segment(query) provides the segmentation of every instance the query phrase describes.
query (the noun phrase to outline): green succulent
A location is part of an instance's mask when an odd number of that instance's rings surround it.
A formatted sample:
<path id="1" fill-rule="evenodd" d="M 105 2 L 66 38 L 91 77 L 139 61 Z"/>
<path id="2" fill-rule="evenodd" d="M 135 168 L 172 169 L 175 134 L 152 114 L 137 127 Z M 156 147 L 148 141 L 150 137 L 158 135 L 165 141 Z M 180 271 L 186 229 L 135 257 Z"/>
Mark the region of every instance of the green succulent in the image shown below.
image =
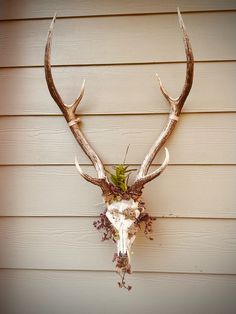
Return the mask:
<path id="1" fill-rule="evenodd" d="M 129 149 L 129 144 L 128 147 L 127 147 L 124 160 L 122 164 L 116 165 L 112 167 L 115 171 L 115 174 L 108 171 L 108 172 L 110 175 L 112 183 L 119 188 L 124 192 L 127 191 L 128 187 L 128 182 L 130 174 L 132 171 L 136 171 L 138 169 L 127 169 L 131 166 L 125 164 L 126 157 Z"/>
<path id="2" fill-rule="evenodd" d="M 114 171 L 115 169 L 115 174 L 109 172 L 111 179 L 112 183 L 119 188 L 124 192 L 127 191 L 128 187 L 128 182 L 129 176 L 132 171 L 136 171 L 136 169 L 128 169 L 129 165 L 125 166 L 122 164 L 118 164 L 120 165 L 113 166 Z"/>

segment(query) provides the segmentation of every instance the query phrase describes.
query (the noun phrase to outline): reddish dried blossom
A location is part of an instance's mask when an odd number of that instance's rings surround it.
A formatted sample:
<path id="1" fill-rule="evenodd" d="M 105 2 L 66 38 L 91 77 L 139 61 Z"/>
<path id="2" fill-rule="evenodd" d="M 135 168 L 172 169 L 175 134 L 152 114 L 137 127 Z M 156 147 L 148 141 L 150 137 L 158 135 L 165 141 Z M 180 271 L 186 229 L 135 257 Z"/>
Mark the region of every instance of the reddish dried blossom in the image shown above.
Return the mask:
<path id="1" fill-rule="evenodd" d="M 101 212 L 99 219 L 93 222 L 93 224 L 96 229 L 100 231 L 101 229 L 103 232 L 102 241 L 108 240 L 111 239 L 115 242 L 114 236 L 115 236 L 116 231 L 115 229 L 109 220 L 106 216 L 106 211 L 102 213 Z"/>
<path id="2" fill-rule="evenodd" d="M 143 201 L 139 201 L 139 205 L 138 210 L 139 208 L 140 213 L 139 217 L 135 220 L 133 225 L 130 229 L 130 237 L 137 233 L 138 229 L 142 230 L 142 225 L 144 226 L 143 231 L 145 235 L 148 239 L 153 240 L 153 239 L 150 235 L 152 232 L 152 225 L 156 218 L 151 216 L 145 212 L 145 205 Z M 112 261 L 116 263 L 116 272 L 120 275 L 121 279 L 118 283 L 119 288 L 124 288 L 129 291 L 133 288 L 129 285 L 126 285 L 125 278 L 125 274 L 131 274 L 131 266 L 127 255 L 123 256 L 119 256 L 116 252 L 113 257 Z M 108 240 L 112 239 L 115 243 L 116 234 L 116 230 L 113 226 L 109 220 L 106 215 L 106 209 L 102 214 L 101 212 L 99 219 L 93 222 L 93 224 L 96 229 L 103 232 L 102 241 Z M 124 199 L 128 199 L 129 195 L 124 193 L 124 195 L 111 195 L 111 201 L 118 197 Z"/>
<path id="3" fill-rule="evenodd" d="M 125 280 L 125 275 L 127 274 L 131 274 L 131 266 L 127 255 L 123 256 L 119 256 L 116 252 L 113 257 L 113 262 L 116 262 L 116 270 L 119 275 L 120 275 L 121 279 L 118 283 L 119 288 L 124 288 L 128 290 L 129 292 L 132 288 L 132 286 L 128 285 L 127 287 Z"/>

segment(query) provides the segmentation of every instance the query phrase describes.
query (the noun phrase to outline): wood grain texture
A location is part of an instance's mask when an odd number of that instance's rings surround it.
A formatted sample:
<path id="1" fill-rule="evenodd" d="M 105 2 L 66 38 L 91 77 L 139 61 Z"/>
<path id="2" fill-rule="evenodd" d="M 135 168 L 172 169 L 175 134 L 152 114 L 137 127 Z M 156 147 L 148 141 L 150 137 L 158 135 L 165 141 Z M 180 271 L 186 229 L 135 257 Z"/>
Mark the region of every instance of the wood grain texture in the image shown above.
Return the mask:
<path id="1" fill-rule="evenodd" d="M 154 74 L 158 72 L 169 92 L 174 97 L 180 93 L 184 82 L 185 64 L 160 64 L 158 65 L 107 66 L 70 67 L 54 68 L 53 72 L 56 85 L 66 103 L 71 103 L 78 94 L 83 80 L 86 79 L 85 95 L 79 107 L 80 114 L 125 113 L 158 113 L 169 112 L 169 107 L 159 90 L 158 83 Z M 49 93 L 46 85 L 43 68 L 19 68 L 17 69 L 0 69 L 0 97 L 1 101 L 0 110 L 0 115 L 60 114 L 59 110 Z M 234 90 L 236 78 L 236 62 L 196 63 L 193 87 L 182 112 L 203 112 L 236 111 L 236 96 Z"/>
<path id="2" fill-rule="evenodd" d="M 0 157 L 0 164 L 51 164 L 74 163 L 74 157 L 77 153 L 81 164 L 88 163 L 88 160 L 75 141 L 63 117 L 2 117 L 0 128 L 0 143 L 2 151 Z M 174 164 L 234 164 L 236 160 L 236 115 L 232 113 L 213 114 L 183 114 L 173 135 L 167 143 L 171 158 L 169 163 Z M 83 117 L 82 129 L 91 144 L 102 159 L 105 164 L 122 163 L 127 145 L 131 144 L 126 164 L 141 163 L 146 153 L 161 131 L 167 115 L 155 115 L 153 116 L 96 116 Z M 161 153 L 157 161 L 161 161 L 165 158 Z"/>
<path id="3" fill-rule="evenodd" d="M 179 6 L 182 12 L 187 11 L 230 10 L 236 9 L 236 4 L 234 0 L 227 0 L 223 1 L 219 0 L 210 0 L 206 1 L 202 0 L 194 1 L 181 0 L 161 1 L 145 0 L 147 1 L 139 0 L 134 1 L 126 0 L 119 1 L 113 0 L 100 0 L 95 3 L 91 0 L 87 1 L 77 0 L 67 0 L 66 2 L 62 0 L 51 1 L 43 0 L 29 1 L 31 0 L 21 0 L 20 2 L 16 0 L 1 0 L 0 5 L 1 9 L 0 14 L 0 19 L 17 19 L 50 17 L 54 15 L 55 11 L 57 11 L 59 16 L 79 16 L 128 14 L 152 13 L 176 12 L 176 8 Z"/>
<path id="4" fill-rule="evenodd" d="M 0 216 L 98 216 L 103 210 L 102 198 L 100 189 L 94 186 L 81 178 L 74 165 L 69 166 L 9 166 L 0 168 L 0 197 L 1 201 Z M 236 202 L 235 197 L 236 175 L 236 166 L 175 166 L 170 165 L 161 176 L 149 184 L 145 187 L 143 197 L 146 204 L 147 210 L 152 215 L 160 217 L 191 217 L 236 218 Z M 84 167 L 87 172 L 91 171 L 89 167 Z M 11 195 L 14 190 L 14 197 Z M 171 190 L 171 197 L 168 196 Z"/>
<path id="5" fill-rule="evenodd" d="M 114 265 L 111 260 L 116 249 L 115 243 L 101 241 L 101 235 L 92 225 L 94 218 L 40 218 L 1 218 L 0 223 L 1 232 L 0 241 L 1 256 L 0 267 L 7 268 L 65 269 L 88 270 L 114 270 Z M 173 272 L 236 274 L 236 254 L 235 250 L 236 240 L 236 220 L 200 219 L 160 218 L 154 224 L 153 241 L 148 240 L 143 234 L 139 233 L 133 247 L 134 254 L 132 260 L 133 270 L 144 271 Z"/>
<path id="6" fill-rule="evenodd" d="M 1 305 L 0 303 L 1 312 L 5 314 L 17 314 L 21 313 L 30 314 L 55 313 L 60 314 L 73 314 L 82 313 L 91 314 L 95 313 L 100 314 L 110 314 L 112 309 L 112 314 L 129 314 L 134 312 L 138 314 L 154 314 L 158 308 L 158 314 L 181 314 L 185 313 L 192 314 L 220 314 L 225 313 L 230 314 L 234 314 L 236 310 L 235 294 L 236 284 L 236 276 L 218 275 L 168 274 L 149 274 L 135 273 L 128 277 L 129 282 L 134 286 L 130 293 L 121 290 L 117 290 L 116 280 L 117 280 L 116 274 L 107 272 L 46 271 L 16 270 L 2 270 L 0 273 Z"/>
<path id="7" fill-rule="evenodd" d="M 129 16 L 75 19 L 61 19 L 57 21 L 52 58 L 52 64 L 102 64 L 125 63 L 156 62 L 185 61 L 184 49 L 182 41 L 182 35 L 178 27 L 177 15 L 169 14 L 165 15 Z M 193 47 L 195 60 L 230 60 L 235 59 L 236 42 L 235 44 L 236 12 L 216 12 L 214 13 L 206 13 L 184 14 L 184 18 Z M 49 25 L 49 20 L 1 22 L 0 35 L 1 44 L 0 49 L 1 58 L 0 67 L 42 65 L 46 36 Z"/>

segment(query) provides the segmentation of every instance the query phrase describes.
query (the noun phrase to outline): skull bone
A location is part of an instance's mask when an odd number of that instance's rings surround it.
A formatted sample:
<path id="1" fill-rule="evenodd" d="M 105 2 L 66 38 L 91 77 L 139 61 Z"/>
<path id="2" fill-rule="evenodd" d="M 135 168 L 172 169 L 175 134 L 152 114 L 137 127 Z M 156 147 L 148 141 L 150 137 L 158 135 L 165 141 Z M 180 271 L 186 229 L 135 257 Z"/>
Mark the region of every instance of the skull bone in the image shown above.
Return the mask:
<path id="1" fill-rule="evenodd" d="M 130 253 L 131 247 L 136 237 L 136 233 L 134 233 L 130 236 L 129 232 L 136 219 L 140 216 L 140 210 L 138 209 L 139 203 L 135 201 L 132 198 L 128 200 L 114 201 L 111 204 L 107 203 L 107 207 L 106 216 L 112 224 L 117 231 L 119 236 L 116 242 L 117 244 L 117 252 L 118 256 L 128 256 L 130 261 Z"/>

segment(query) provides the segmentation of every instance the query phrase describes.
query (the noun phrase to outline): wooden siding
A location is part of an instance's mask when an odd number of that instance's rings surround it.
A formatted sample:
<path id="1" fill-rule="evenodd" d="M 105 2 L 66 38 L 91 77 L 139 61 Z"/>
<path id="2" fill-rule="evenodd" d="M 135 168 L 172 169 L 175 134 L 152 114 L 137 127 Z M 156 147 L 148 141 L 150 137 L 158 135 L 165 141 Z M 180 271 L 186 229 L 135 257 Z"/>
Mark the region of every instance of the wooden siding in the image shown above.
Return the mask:
<path id="1" fill-rule="evenodd" d="M 224 313 L 231 314 L 235 314 L 236 309 L 235 302 L 235 291 L 236 287 L 235 276 L 223 275 L 210 275 L 155 273 L 135 273 L 129 277 L 130 282 L 135 288 L 128 294 L 124 291 L 117 290 L 114 280 L 116 274 L 112 272 L 64 271 L 20 270 L 3 270 L 0 272 L 1 280 L 1 288 L 2 301 L 0 306 L 6 313 L 17 314 L 21 313 L 30 314 L 54 313 L 61 314 L 75 314 L 79 313 L 94 314 L 111 314 L 111 304 L 113 313 L 121 313 L 128 314 L 133 313 L 134 307 L 137 314 L 151 314 L 156 313 L 157 308 L 159 314 L 181 314 L 185 313 L 192 314 L 196 313 L 201 314 L 209 313 L 220 314 Z M 12 295 L 14 298 L 14 303 L 12 300 Z"/>
<path id="2" fill-rule="evenodd" d="M 59 19 L 56 24 L 52 58 L 52 63 L 59 65 L 86 64 L 109 64 L 132 63 L 185 61 L 185 57 L 181 32 L 178 25 L 177 15 L 169 14 L 165 15 L 102 17 L 87 18 Z M 196 61 L 233 60 L 235 56 L 236 45 L 235 40 L 236 18 L 236 12 L 215 12 L 206 14 L 202 13 L 185 14 L 184 19 L 186 23 L 193 47 Z M 0 67 L 42 65 L 46 35 L 50 24 L 49 20 L 30 20 L 18 22 L 1 22 L 0 35 L 1 40 L 0 53 L 1 57 L 0 62 Z"/>
<path id="3" fill-rule="evenodd" d="M 171 12 L 175 13 L 177 7 L 180 7 L 181 11 L 185 12 L 192 11 L 206 11 L 229 10 L 236 10 L 236 4 L 235 0 L 199 0 L 195 1 L 183 0 L 156 1 L 150 0 L 142 1 L 144 0 L 124 0 L 120 1 L 112 0 L 96 0 L 95 4 L 93 0 L 88 0 L 84 1 L 80 0 L 68 0 L 66 1 L 62 0 L 52 1 L 42 0 L 40 1 L 24 0 L 19 1 L 15 0 L 6 1 L 4 0 L 0 0 L 1 11 L 0 12 L 0 19 L 18 19 L 51 17 L 56 11 L 59 16 L 69 17 L 74 16 L 85 16 L 108 15 L 133 14 L 152 13 L 162 13 Z"/>
<path id="4" fill-rule="evenodd" d="M 1 200 L 0 215 L 5 216 L 75 216 L 81 217 L 86 216 L 98 216 L 103 209 L 100 189 L 90 184 L 82 179 L 73 165 L 67 165 L 61 166 L 52 165 L 48 166 L 4 166 L 0 167 L 0 196 Z M 148 211 L 153 215 L 160 218 L 162 217 L 223 218 L 236 218 L 236 200 L 235 196 L 236 176 L 236 167 L 233 165 L 170 165 L 158 180 L 154 180 L 145 187 L 144 192 L 144 197 Z M 84 170 L 88 172 L 91 171 L 91 167 L 85 166 Z M 14 197 L 7 191 L 14 190 Z M 89 199 L 86 195 L 90 195 Z"/>
<path id="5" fill-rule="evenodd" d="M 236 18 L 236 1 L 192 1 L 180 0 L 160 1 L 144 0 L 130 1 L 100 0 L 92 1 L 58 0 L 52 1 L 0 0 L 0 184 L 0 252 L 0 312 L 6 314 L 92 313 L 199 314 L 234 314 L 236 310 L 235 294 L 236 288 L 236 200 L 235 196 L 236 176 L 236 112 L 235 108 L 236 50 L 235 40 Z M 89 161 L 78 147 L 56 105 L 51 99 L 44 80 L 43 66 L 43 53 L 47 31 L 51 17 L 57 10 L 59 18 L 56 24 L 52 60 L 56 84 L 66 102 L 70 102 L 77 96 L 82 80 L 86 78 L 86 94 L 78 110 L 82 115 L 84 132 L 108 167 L 122 161 L 127 144 L 132 145 L 126 162 L 139 166 L 147 150 L 160 131 L 167 116 L 168 106 L 158 88 L 154 73 L 158 72 L 170 93 L 175 97 L 182 88 L 185 72 L 185 60 L 183 44 L 175 12 L 178 5 L 184 13 L 184 19 L 190 35 L 196 60 L 194 85 L 175 133 L 167 144 L 171 157 L 170 165 L 162 176 L 148 185 L 144 192 L 144 200 L 150 213 L 158 218 L 154 226 L 154 241 L 149 241 L 140 233 L 133 248 L 133 275 L 127 279 L 134 286 L 130 294 L 116 287 L 117 276 L 111 259 L 116 247 L 111 243 L 102 243 L 92 224 L 103 208 L 100 190 L 81 179 L 72 163 L 76 153 L 85 170 L 94 173 Z M 162 152 L 154 163 L 153 168 L 164 158 Z"/>
<path id="6" fill-rule="evenodd" d="M 56 84 L 65 102 L 70 103 L 77 96 L 84 77 L 86 81 L 86 89 L 84 97 L 79 107 L 79 114 L 99 114 L 138 113 L 169 113 L 169 107 L 159 89 L 155 75 L 156 71 L 172 95 L 178 95 L 182 87 L 185 73 L 185 64 L 173 64 L 143 65 L 106 66 L 54 67 L 53 72 Z M 61 114 L 48 92 L 44 78 L 44 68 L 9 68 L 0 70 L 0 92 L 3 103 L 0 107 L 0 115 L 48 115 Z M 236 62 L 210 62 L 205 63 L 196 63 L 195 68 L 194 85 L 182 112 L 236 112 L 236 95 L 233 91 L 235 86 L 236 76 Z"/>
<path id="7" fill-rule="evenodd" d="M 2 218 L 0 222 L 2 231 L 0 245 L 1 255 L 0 267 L 5 268 L 61 269 L 92 270 L 114 270 L 114 265 L 111 260 L 116 249 L 112 242 L 101 242 L 102 233 L 98 234 L 93 226 L 94 218 L 82 217 L 56 217 L 52 218 L 42 217 L 15 218 Z M 235 220 L 227 219 L 197 219 L 163 218 L 158 220 L 154 223 L 153 242 L 146 238 L 143 234 L 139 233 L 133 247 L 132 265 L 134 270 L 143 271 L 176 272 L 207 273 L 236 274 L 236 235 Z"/>
<path id="8" fill-rule="evenodd" d="M 63 117 L 2 117 L 0 129 L 0 144 L 3 150 L 0 157 L 0 164 L 53 164 L 74 163 L 74 156 L 78 154 L 81 163 L 90 163 L 88 159 L 82 152 L 72 135 Z M 176 128 L 175 133 L 170 139 L 167 144 L 170 151 L 171 160 L 171 164 L 236 164 L 236 113 L 216 113 L 212 114 L 206 113 L 204 114 L 187 114 L 183 115 L 181 120 Z M 113 164 L 122 162 L 127 145 L 130 144 L 131 148 L 127 157 L 127 163 L 133 164 L 141 163 L 147 151 L 160 132 L 168 115 L 136 116 L 122 116 L 116 115 L 111 117 L 105 116 L 99 117 L 95 116 L 83 117 L 83 126 L 82 128 L 88 139 L 105 163 Z M 155 161 L 163 160 L 164 154 L 159 154 L 160 156 Z"/>

